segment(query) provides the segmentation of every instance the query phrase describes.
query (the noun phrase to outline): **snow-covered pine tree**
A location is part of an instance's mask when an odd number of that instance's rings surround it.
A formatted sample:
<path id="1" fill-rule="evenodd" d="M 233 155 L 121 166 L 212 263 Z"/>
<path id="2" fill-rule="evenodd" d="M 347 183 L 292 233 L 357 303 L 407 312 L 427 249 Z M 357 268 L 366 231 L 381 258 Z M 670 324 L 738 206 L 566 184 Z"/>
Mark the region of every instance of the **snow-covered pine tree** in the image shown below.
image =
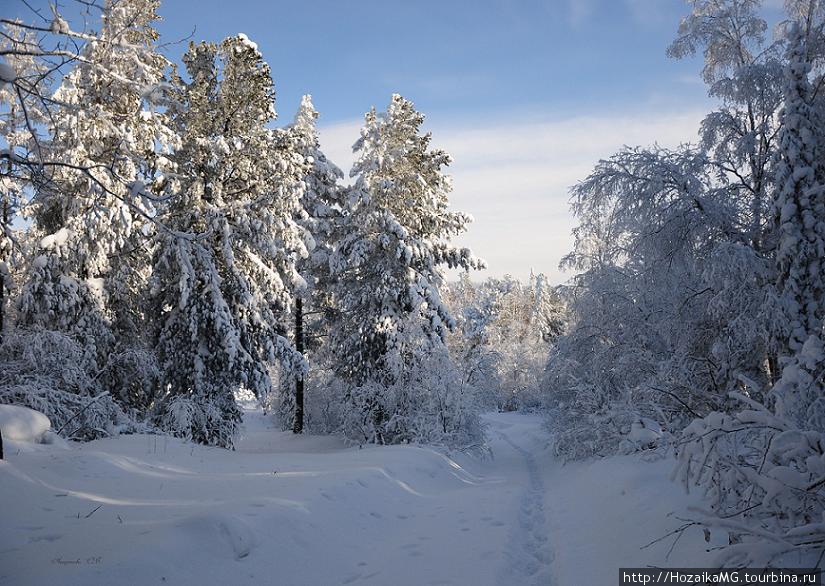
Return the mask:
<path id="1" fill-rule="evenodd" d="M 357 180 L 346 202 L 344 223 L 331 264 L 336 277 L 334 292 L 340 314 L 331 331 L 335 372 L 351 386 L 346 399 L 350 432 L 360 434 L 365 441 L 394 442 L 410 439 L 414 426 L 410 418 L 431 416 L 424 404 L 430 400 L 424 374 L 429 360 L 446 364 L 435 356 L 445 353 L 444 338 L 455 322 L 441 298 L 442 267 L 473 269 L 484 265 L 467 250 L 451 246 L 449 239 L 465 230 L 470 218 L 465 214 L 448 210 L 449 177 L 441 171 L 451 160 L 444 151 L 430 148 L 431 136 L 420 131 L 424 119 L 411 102 L 395 94 L 386 112 L 370 111 L 354 149 L 359 155 L 350 175 Z M 414 376 L 424 385 L 415 386 Z"/>
<path id="2" fill-rule="evenodd" d="M 343 172 L 321 152 L 316 123 L 319 114 L 315 109 L 310 95 L 304 95 L 294 121 L 288 130 L 295 134 L 299 152 L 310 165 L 309 171 L 305 178 L 306 188 L 301 197 L 302 208 L 306 213 L 303 223 L 306 230 L 310 232 L 315 245 L 310 256 L 299 263 L 314 281 L 322 280 L 329 271 L 329 260 L 332 253 L 332 245 L 333 235 L 340 221 L 344 191 L 338 182 L 343 178 Z"/>
<path id="3" fill-rule="evenodd" d="M 268 129 L 266 125 L 275 118 L 274 91 L 270 70 L 254 43 L 241 34 L 225 39 L 219 47 L 208 43 L 192 44 L 184 58 L 190 81 L 183 85 L 173 115 L 182 143 L 174 157 L 180 173 L 166 185 L 174 195 L 161 211 L 160 219 L 167 229 L 159 232 L 152 281 L 153 300 L 158 318 L 156 341 L 161 365 L 163 394 L 155 406 L 155 420 L 171 433 L 209 444 L 231 447 L 240 417 L 233 393 L 244 388 L 263 398 L 270 390 L 269 366 L 277 359 L 292 372 L 301 372 L 306 364 L 279 330 L 282 314 L 290 308 L 292 296 L 306 286 L 296 267 L 297 260 L 307 256 L 312 241 L 296 220 L 301 214 L 301 198 L 309 165 L 299 151 L 298 137 L 289 131 Z"/>
<path id="4" fill-rule="evenodd" d="M 144 399 L 131 391 L 136 374 L 151 372 L 151 368 L 123 368 L 119 358 L 136 350 L 151 365 L 151 354 L 143 348 L 139 325 L 128 327 L 128 335 L 116 337 L 122 323 L 138 320 L 139 304 L 132 295 L 140 286 L 126 290 L 123 285 L 145 275 L 145 256 L 135 252 L 145 244 L 147 227 L 153 213 L 151 199 L 143 187 L 162 162 L 155 147 L 168 141 L 169 134 L 164 115 L 153 108 L 169 62 L 155 50 L 158 0 L 111 0 L 103 6 L 101 33 L 84 44 L 76 67 L 65 75 L 53 99 L 60 106 L 49 114 L 49 140 L 37 143 L 38 157 L 45 172 L 36 174 L 31 208 L 35 226 L 29 231 L 38 245 L 18 301 L 19 325 L 66 333 L 83 348 L 84 366 L 93 377 L 97 391 L 108 390 L 129 406 L 137 406 Z"/>

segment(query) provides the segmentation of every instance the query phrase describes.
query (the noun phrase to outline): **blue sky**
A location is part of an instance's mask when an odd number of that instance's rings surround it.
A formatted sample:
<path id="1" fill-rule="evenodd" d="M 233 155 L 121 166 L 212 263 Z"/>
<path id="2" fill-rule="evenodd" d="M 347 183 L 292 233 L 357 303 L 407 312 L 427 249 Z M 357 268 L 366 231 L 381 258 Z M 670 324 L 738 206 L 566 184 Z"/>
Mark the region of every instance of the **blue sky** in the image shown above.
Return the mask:
<path id="1" fill-rule="evenodd" d="M 322 145 L 328 156 L 347 172 L 353 159 L 350 147 L 356 139 L 364 113 L 373 105 L 383 109 L 395 91 L 411 99 L 424 114 L 435 145 L 453 154 L 453 206 L 476 217 L 468 233 L 458 239 L 488 261 L 489 269 L 475 277 L 510 275 L 525 278 L 531 270 L 547 273 L 558 284 L 570 276 L 558 271 L 558 262 L 572 247 L 571 230 L 576 223 L 569 210 L 567 188 L 586 176 L 595 163 L 625 145 L 674 145 L 695 140 L 699 122 L 712 105 L 699 78 L 700 58 L 674 61 L 664 54 L 689 6 L 684 0 L 271 0 L 167 0 L 161 5 L 159 29 L 165 42 L 188 37 L 216 41 L 241 31 L 257 43 L 274 74 L 280 124 L 289 123 L 303 93 L 310 93 L 319 112 Z M 187 43 L 167 47 L 168 56 L 178 59 Z M 773 15 L 783 0 L 766 0 Z M 0 12 L 6 4 L 17 0 L 0 0 Z"/>
<path id="2" fill-rule="evenodd" d="M 708 109 L 705 89 L 699 79 L 700 60 L 673 61 L 664 54 L 688 5 L 682 0 L 386 0 L 269 2 L 261 0 L 201 0 L 194 11 L 190 2 L 168 0 L 159 11 L 165 19 L 159 28 L 166 39 L 186 37 L 195 27 L 194 39 L 214 40 L 242 31 L 255 41 L 272 67 L 278 94 L 277 107 L 282 124 L 290 121 L 303 93 L 310 93 L 321 115 L 322 147 L 346 172 L 352 161 L 350 146 L 356 140 L 363 113 L 373 105 L 383 109 L 394 91 L 403 94 L 425 113 L 434 143 L 455 157 L 450 171 L 454 178 L 453 206 L 474 216 L 476 221 L 459 241 L 487 260 L 489 269 L 475 278 L 511 274 L 525 279 L 531 270 L 546 272 L 555 283 L 568 278 L 557 270 L 560 259 L 572 246 L 571 230 L 575 223 L 568 206 L 567 188 L 585 176 L 595 162 L 627 144 L 659 142 L 672 145 L 693 139 L 702 113 Z"/>
<path id="3" fill-rule="evenodd" d="M 675 62 L 666 58 L 665 51 L 687 6 L 683 0 L 415 0 L 299 1 L 227 0 L 167 0 L 159 10 L 165 20 L 159 27 L 166 40 L 185 37 L 195 28 L 194 39 L 218 40 L 231 33 L 244 32 L 258 44 L 274 72 L 282 118 L 297 107 L 302 93 L 311 93 L 327 124 L 353 118 L 375 104 L 384 105 L 391 93 L 398 92 L 413 99 L 422 111 L 439 120 L 466 120 L 507 115 L 568 115 L 582 112 L 642 108 L 664 99 L 675 108 L 702 99 L 704 92 L 696 82 L 697 62 Z"/>

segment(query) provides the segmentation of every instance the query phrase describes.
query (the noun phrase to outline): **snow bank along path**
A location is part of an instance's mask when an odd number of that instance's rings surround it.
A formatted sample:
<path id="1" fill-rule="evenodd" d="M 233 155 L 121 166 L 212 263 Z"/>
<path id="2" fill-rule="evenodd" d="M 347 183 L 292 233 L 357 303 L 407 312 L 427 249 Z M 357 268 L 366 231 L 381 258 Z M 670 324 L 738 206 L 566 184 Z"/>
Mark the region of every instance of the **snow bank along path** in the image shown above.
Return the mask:
<path id="1" fill-rule="evenodd" d="M 248 412 L 247 431 L 236 452 L 193 445 L 162 436 L 133 435 L 67 446 L 7 442 L 7 459 L 0 466 L 0 584 L 280 584 L 292 586 L 349 584 L 398 585 L 559 585 L 617 582 L 618 567 L 663 563 L 669 542 L 642 551 L 638 547 L 679 524 L 665 514 L 683 510 L 687 503 L 677 488 L 666 481 L 668 462 L 648 464 L 629 458 L 560 467 L 552 461 L 540 417 L 517 414 L 488 414 L 491 458 L 482 459 L 415 446 L 347 447 L 334 438 L 294 435 L 277 431 L 260 413 Z M 695 546 L 680 548 L 667 565 L 708 565 L 700 539 Z"/>
<path id="2" fill-rule="evenodd" d="M 39 442 L 50 429 L 51 425 L 49 419 L 41 413 L 25 407 L 10 405 L 0 405 L 0 428 L 4 439 L 22 442 Z"/>

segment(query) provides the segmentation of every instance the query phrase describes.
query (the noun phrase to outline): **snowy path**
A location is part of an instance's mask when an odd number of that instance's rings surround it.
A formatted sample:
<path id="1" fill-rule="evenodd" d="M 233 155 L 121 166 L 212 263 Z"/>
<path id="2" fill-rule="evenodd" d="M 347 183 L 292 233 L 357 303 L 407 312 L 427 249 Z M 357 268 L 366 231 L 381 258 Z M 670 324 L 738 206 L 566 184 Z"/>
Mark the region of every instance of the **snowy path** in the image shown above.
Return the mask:
<path id="1" fill-rule="evenodd" d="M 527 473 L 527 486 L 520 504 L 517 523 L 511 530 L 511 539 L 507 552 L 508 563 L 499 583 L 503 586 L 514 584 L 532 584 L 548 586 L 553 583 L 549 574 L 552 557 L 548 542 L 548 533 L 544 509 L 544 500 L 546 496 L 545 484 L 543 478 L 542 469 L 534 453 L 518 444 L 510 438 L 505 429 L 501 429 L 494 420 L 493 425 L 496 434 L 524 459 Z"/>
<path id="2" fill-rule="evenodd" d="M 560 468 L 550 458 L 541 418 L 518 414 L 486 415 L 493 458 L 480 459 L 413 446 L 347 447 L 331 437 L 297 437 L 275 430 L 263 417 L 250 415 L 248 432 L 237 453 L 188 444 L 161 436 L 124 436 L 60 449 L 55 446 L 7 445 L 7 461 L 0 463 L 0 584 L 282 584 L 286 586 L 351 584 L 364 585 L 522 585 L 563 586 L 574 583 L 613 583 L 619 565 L 631 559 L 637 566 L 660 560 L 649 550 L 640 558 L 638 546 L 659 535 L 667 508 L 682 501 L 663 499 L 662 485 L 648 480 L 667 476 L 662 467 L 608 461 Z M 645 515 L 655 497 L 662 502 Z"/>

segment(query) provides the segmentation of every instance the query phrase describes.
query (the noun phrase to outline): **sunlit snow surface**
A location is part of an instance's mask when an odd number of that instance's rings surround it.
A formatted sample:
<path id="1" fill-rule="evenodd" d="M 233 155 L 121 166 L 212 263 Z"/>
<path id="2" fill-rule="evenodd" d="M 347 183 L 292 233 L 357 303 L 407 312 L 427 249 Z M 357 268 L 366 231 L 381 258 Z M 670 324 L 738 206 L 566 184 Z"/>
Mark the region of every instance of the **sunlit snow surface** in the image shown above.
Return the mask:
<path id="1" fill-rule="evenodd" d="M 666 513 L 685 514 L 686 496 L 666 480 L 671 462 L 645 463 L 635 456 L 562 466 L 553 461 L 540 417 L 517 414 L 486 415 L 492 457 L 484 458 L 414 446 L 348 447 L 332 437 L 298 437 L 279 431 L 260 413 L 246 412 L 246 433 L 236 452 L 193 445 L 163 436 L 134 435 L 65 446 L 6 442 L 6 461 L 0 464 L 0 584 L 281 584 L 286 585 L 405 584 L 605 584 L 617 582 L 618 566 L 707 566 L 713 561 L 699 532 L 685 534 L 669 560 L 664 560 L 671 540 L 642 551 L 639 547 L 681 524 Z"/>

